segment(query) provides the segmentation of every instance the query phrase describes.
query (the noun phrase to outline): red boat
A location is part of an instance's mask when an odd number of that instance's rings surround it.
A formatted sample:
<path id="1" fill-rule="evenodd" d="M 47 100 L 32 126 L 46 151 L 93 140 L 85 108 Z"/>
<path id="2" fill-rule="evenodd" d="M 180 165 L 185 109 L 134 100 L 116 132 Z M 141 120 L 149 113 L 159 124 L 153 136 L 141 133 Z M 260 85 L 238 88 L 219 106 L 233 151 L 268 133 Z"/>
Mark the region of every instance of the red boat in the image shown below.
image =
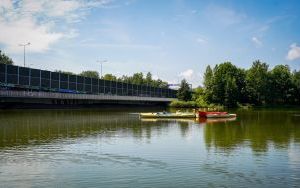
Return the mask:
<path id="1" fill-rule="evenodd" d="M 229 118 L 236 117 L 236 114 L 230 114 L 227 112 L 221 112 L 211 111 L 209 112 L 199 111 L 198 114 L 200 118 Z"/>

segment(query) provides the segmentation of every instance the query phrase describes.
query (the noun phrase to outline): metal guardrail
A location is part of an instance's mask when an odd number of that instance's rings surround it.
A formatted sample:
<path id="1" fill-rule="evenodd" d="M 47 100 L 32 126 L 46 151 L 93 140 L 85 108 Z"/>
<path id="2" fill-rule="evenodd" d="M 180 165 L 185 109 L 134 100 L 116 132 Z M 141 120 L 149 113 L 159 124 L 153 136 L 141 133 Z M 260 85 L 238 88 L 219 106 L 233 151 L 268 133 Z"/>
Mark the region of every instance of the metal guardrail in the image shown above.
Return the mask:
<path id="1" fill-rule="evenodd" d="M 72 75 L 56 72 L 52 72 L 44 70 L 16 66 L 12 65 L 0 64 L 0 86 L 5 88 L 9 88 L 12 90 L 26 90 L 46 92 L 72 93 L 85 94 L 91 94 L 95 95 L 100 94 L 110 95 L 129 96 L 136 96 L 168 98 L 176 98 L 177 91 L 169 88 L 154 87 L 150 85 L 146 84 L 137 84 L 122 82 L 105 80 L 103 79 L 98 79 L 76 75 Z"/>
<path id="2" fill-rule="evenodd" d="M 96 95 L 90 94 L 79 94 L 59 93 L 46 92 L 26 91 L 20 91 L 4 90 L 0 90 L 0 97 L 13 98 L 29 98 L 50 99 L 64 99 L 95 100 L 109 100 L 130 101 L 142 101 L 163 102 L 170 102 L 175 99 L 173 98 L 167 98 L 153 97 L 133 96 L 124 96 L 114 95 L 100 94 Z"/>

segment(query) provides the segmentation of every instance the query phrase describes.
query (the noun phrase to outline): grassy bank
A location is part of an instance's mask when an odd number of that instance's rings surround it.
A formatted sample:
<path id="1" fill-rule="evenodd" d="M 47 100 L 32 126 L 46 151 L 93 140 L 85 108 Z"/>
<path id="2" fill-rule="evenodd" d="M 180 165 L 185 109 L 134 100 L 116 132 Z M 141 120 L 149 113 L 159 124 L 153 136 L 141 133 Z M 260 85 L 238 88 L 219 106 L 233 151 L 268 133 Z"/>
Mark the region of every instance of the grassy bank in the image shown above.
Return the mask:
<path id="1" fill-rule="evenodd" d="M 223 109 L 224 107 L 219 105 L 211 104 L 200 104 L 194 101 L 181 101 L 177 100 L 179 101 L 172 101 L 169 106 L 173 108 L 210 108 Z"/>

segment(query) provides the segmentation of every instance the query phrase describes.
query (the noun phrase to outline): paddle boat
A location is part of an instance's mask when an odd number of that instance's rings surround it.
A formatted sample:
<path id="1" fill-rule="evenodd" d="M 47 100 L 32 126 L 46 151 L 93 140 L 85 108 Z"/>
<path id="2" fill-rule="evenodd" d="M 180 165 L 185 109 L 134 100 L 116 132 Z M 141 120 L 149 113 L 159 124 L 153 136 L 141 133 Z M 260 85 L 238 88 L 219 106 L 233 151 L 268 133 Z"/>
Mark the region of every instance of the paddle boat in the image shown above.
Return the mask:
<path id="1" fill-rule="evenodd" d="M 196 114 L 192 112 L 178 112 L 174 113 L 164 112 L 155 112 L 153 113 L 140 113 L 140 117 L 143 118 L 195 118 L 196 116 Z"/>
<path id="2" fill-rule="evenodd" d="M 202 118 L 233 118 L 237 116 L 236 114 L 231 114 L 227 112 L 221 112 L 213 111 L 209 112 L 199 111 L 198 114 L 199 117 Z"/>

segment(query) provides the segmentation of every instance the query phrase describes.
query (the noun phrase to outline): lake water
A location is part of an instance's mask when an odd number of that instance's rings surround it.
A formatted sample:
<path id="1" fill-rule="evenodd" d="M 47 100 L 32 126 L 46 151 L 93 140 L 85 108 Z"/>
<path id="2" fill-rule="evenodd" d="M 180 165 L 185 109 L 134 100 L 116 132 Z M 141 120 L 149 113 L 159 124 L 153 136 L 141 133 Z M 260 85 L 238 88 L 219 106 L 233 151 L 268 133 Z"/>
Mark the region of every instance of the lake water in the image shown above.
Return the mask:
<path id="1" fill-rule="evenodd" d="M 0 187 L 128 187 L 289 187 L 300 187 L 300 109 L 262 109 L 260 110 L 245 110 L 237 111 L 238 118 L 219 122 L 200 120 L 169 120 L 139 119 L 137 114 L 140 110 L 120 111 L 76 110 L 22 110 L 0 111 Z"/>

